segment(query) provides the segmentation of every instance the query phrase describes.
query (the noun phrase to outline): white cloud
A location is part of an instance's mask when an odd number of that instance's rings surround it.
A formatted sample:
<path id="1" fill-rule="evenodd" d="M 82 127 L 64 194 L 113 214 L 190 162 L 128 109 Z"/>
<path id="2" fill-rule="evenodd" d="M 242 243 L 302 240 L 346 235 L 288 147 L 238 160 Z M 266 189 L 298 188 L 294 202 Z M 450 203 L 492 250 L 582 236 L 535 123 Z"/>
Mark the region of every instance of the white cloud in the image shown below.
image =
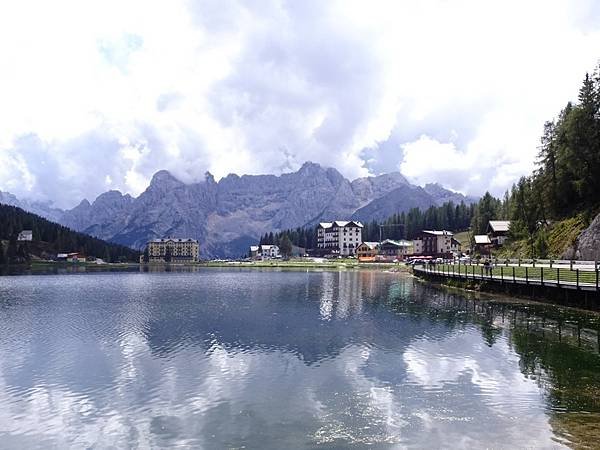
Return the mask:
<path id="1" fill-rule="evenodd" d="M 350 177 L 395 169 L 401 164 L 418 173 L 415 178 L 441 182 L 474 194 L 488 188 L 497 193 L 531 169 L 543 123 L 576 95 L 581 78 L 597 62 L 600 37 L 600 12 L 592 0 L 508 1 L 495 5 L 474 0 L 455 1 L 427 0 L 418 3 L 375 1 L 300 2 L 273 0 L 253 4 L 237 1 L 117 1 L 91 2 L 27 0 L 6 5 L 0 18 L 0 62 L 3 67 L 0 99 L 0 188 L 24 197 L 55 199 L 64 207 L 105 191 L 107 178 L 113 187 L 138 195 L 155 171 L 166 168 L 185 181 L 201 179 L 206 169 L 216 174 L 278 172 L 296 168 L 307 159 L 334 166 Z M 423 145 L 422 135 L 441 144 L 436 149 L 464 159 L 461 165 L 442 160 L 454 170 L 441 173 L 415 168 L 416 158 L 401 151 Z M 137 158 L 128 157 L 128 148 L 144 149 Z"/>

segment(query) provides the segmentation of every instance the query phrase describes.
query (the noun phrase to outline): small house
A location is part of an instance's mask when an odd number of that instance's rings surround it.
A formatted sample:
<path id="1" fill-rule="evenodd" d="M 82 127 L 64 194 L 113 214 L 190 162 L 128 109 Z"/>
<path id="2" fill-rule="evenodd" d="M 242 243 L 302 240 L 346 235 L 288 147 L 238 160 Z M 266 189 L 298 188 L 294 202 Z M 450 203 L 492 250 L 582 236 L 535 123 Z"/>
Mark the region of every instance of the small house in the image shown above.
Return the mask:
<path id="1" fill-rule="evenodd" d="M 387 259 L 393 259 L 402 260 L 408 255 L 413 253 L 413 243 L 408 241 L 402 240 L 395 240 L 387 239 L 380 244 L 379 249 L 379 255 Z"/>
<path id="2" fill-rule="evenodd" d="M 260 247 L 255 245 L 251 245 L 249 251 L 249 257 L 254 259 L 259 257 L 260 255 Z"/>
<path id="3" fill-rule="evenodd" d="M 475 250 L 479 252 L 480 254 L 485 255 L 489 255 L 492 245 L 489 235 L 474 235 L 475 246 Z"/>
<path id="4" fill-rule="evenodd" d="M 80 262 L 84 262 L 86 261 L 86 257 L 76 252 L 71 252 L 73 253 L 58 253 L 56 257 L 57 262 L 58 261 L 64 261 L 74 263 Z"/>
<path id="5" fill-rule="evenodd" d="M 378 255 L 379 251 L 379 242 L 363 242 L 357 247 L 356 251 L 359 261 L 373 261 L 376 256 Z"/>
<path id="6" fill-rule="evenodd" d="M 17 240 L 20 241 L 32 241 L 33 239 L 33 237 L 32 230 L 22 230 L 18 235 Z"/>
<path id="7" fill-rule="evenodd" d="M 508 234 L 510 226 L 510 221 L 504 220 L 493 220 L 489 221 L 487 229 L 487 235 L 489 236 L 491 243 L 495 246 L 502 246 L 508 238 Z"/>
<path id="8" fill-rule="evenodd" d="M 276 245 L 261 245 L 260 248 L 260 252 L 262 256 L 263 259 L 279 258 L 280 256 L 280 251 L 278 246 Z"/>

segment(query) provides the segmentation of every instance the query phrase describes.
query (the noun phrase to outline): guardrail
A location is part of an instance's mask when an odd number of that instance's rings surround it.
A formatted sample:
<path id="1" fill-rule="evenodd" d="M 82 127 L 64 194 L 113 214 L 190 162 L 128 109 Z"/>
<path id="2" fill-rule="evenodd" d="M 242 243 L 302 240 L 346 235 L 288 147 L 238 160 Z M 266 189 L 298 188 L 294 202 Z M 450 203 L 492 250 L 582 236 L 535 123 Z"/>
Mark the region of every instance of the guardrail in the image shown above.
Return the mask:
<path id="1" fill-rule="evenodd" d="M 491 260 L 496 267 L 502 265 L 506 266 L 515 265 L 519 267 L 522 266 L 530 266 L 534 267 L 539 266 L 546 266 L 550 267 L 559 266 L 567 266 L 571 269 L 578 267 L 592 267 L 596 270 L 600 270 L 600 261 L 588 260 L 590 261 L 576 260 L 566 260 L 544 259 L 536 259 L 492 258 Z M 480 259 L 482 260 L 471 261 L 470 265 L 482 265 L 486 259 Z"/>
<path id="2" fill-rule="evenodd" d="M 537 267 L 507 265 L 439 264 L 425 264 L 420 266 L 415 266 L 414 270 L 418 272 L 430 273 L 451 278 L 456 278 L 468 280 L 474 280 L 493 281 L 501 283 L 507 283 L 546 286 L 593 291 L 600 291 L 600 271 L 597 265 L 593 268 L 585 269 L 575 269 L 555 267 L 535 266 Z"/>

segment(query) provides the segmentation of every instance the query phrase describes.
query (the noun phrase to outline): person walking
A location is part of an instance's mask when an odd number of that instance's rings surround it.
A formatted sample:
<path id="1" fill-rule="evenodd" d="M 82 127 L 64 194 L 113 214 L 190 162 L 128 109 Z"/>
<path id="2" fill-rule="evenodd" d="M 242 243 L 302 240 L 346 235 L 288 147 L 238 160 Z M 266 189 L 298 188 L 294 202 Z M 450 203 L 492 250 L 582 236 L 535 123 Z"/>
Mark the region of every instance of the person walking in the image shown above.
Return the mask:
<path id="1" fill-rule="evenodd" d="M 486 276 L 491 276 L 491 266 L 490 261 L 486 259 L 484 263 L 484 267 Z"/>

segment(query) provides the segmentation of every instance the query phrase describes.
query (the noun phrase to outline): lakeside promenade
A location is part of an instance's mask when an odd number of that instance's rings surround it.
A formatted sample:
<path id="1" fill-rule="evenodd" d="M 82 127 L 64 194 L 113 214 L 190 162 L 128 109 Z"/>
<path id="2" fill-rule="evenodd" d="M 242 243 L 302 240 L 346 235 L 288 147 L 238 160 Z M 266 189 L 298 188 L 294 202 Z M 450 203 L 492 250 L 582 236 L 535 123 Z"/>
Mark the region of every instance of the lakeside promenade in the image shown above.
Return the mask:
<path id="1" fill-rule="evenodd" d="M 587 264 L 577 265 L 572 268 L 568 265 L 561 264 L 552 266 L 548 265 L 492 265 L 488 266 L 469 264 L 424 264 L 415 266 L 413 269 L 416 275 L 431 275 L 441 278 L 453 279 L 465 281 L 473 281 L 486 282 L 504 285 L 537 286 L 556 289 L 571 290 L 600 293 L 600 273 L 597 264 Z"/>

